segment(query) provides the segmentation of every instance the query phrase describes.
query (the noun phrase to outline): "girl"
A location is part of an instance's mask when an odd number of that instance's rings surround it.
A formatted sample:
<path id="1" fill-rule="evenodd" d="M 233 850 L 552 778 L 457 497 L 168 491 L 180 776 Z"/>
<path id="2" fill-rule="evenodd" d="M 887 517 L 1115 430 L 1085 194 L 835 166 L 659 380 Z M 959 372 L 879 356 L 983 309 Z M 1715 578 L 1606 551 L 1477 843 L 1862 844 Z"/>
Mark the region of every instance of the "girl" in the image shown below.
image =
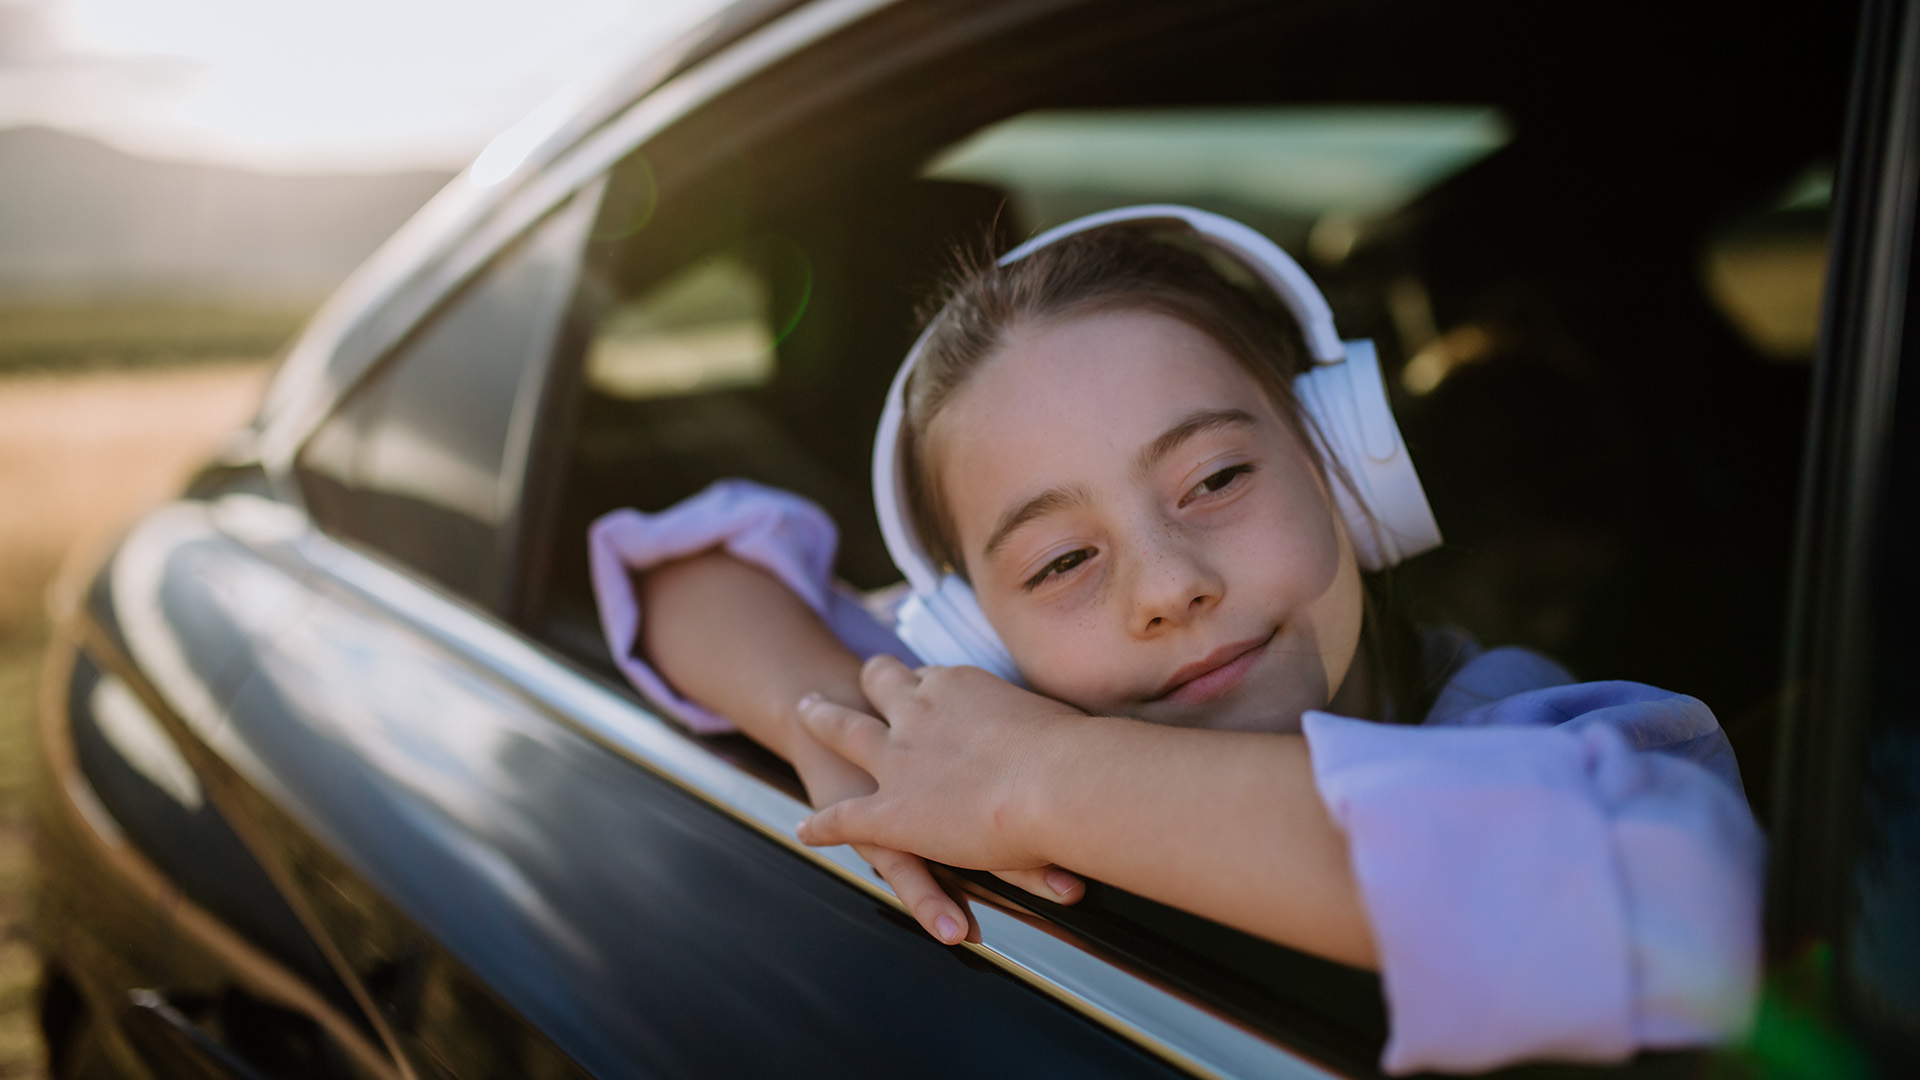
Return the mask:
<path id="1" fill-rule="evenodd" d="M 1306 317 L 1296 326 L 1269 290 L 1247 287 L 1245 228 L 1171 208 L 1114 214 L 1132 223 L 1076 227 L 963 277 L 904 366 L 897 443 L 884 422 L 875 480 L 890 546 L 915 586 L 901 629 L 926 658 L 995 667 L 1027 688 L 969 666 L 908 670 L 901 649 L 830 588 L 831 525 L 791 497 L 738 485 L 719 487 L 656 519 L 621 511 L 594 527 L 595 579 L 616 657 L 642 650 L 673 685 L 635 659 L 629 673 L 699 730 L 716 730 L 715 709 L 794 762 L 821 812 L 801 832 L 810 843 L 858 842 L 929 930 L 957 941 L 961 914 L 908 852 L 996 872 L 1052 899 L 1077 899 L 1075 870 L 1297 948 L 1381 972 L 1392 1024 L 1384 1069 L 1478 1069 L 1533 1056 L 1614 1061 L 1641 1047 L 1697 1044 L 1740 1032 L 1754 992 L 1761 845 L 1723 735 L 1700 702 L 1630 683 L 1576 684 L 1544 657 L 1412 632 L 1363 573 L 1436 541 L 1422 498 L 1410 516 L 1400 474 L 1368 464 L 1405 449 L 1373 437 L 1362 398 L 1303 408 L 1296 380 L 1339 343 L 1290 278 L 1261 275 Z M 1274 249 L 1262 264 L 1299 270 Z M 879 654 L 861 670 L 848 648 Z"/>

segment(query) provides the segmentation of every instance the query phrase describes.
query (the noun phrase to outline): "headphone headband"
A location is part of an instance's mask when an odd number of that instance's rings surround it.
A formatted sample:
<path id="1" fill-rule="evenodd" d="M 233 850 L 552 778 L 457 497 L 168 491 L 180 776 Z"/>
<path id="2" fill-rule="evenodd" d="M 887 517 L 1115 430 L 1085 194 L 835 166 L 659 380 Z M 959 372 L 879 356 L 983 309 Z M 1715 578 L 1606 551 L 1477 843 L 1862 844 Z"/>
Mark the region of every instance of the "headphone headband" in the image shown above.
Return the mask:
<path id="1" fill-rule="evenodd" d="M 1257 274 L 1285 303 L 1302 330 L 1310 354 L 1317 364 L 1341 363 L 1345 355 L 1328 302 L 1301 267 L 1271 240 L 1244 224 L 1221 215 L 1184 206 L 1169 204 L 1148 204 L 1094 213 L 1049 229 L 1020 244 L 998 260 L 1000 267 L 1013 264 L 1041 249 L 1073 235 L 1114 224 L 1160 220 L 1181 222 Z"/>

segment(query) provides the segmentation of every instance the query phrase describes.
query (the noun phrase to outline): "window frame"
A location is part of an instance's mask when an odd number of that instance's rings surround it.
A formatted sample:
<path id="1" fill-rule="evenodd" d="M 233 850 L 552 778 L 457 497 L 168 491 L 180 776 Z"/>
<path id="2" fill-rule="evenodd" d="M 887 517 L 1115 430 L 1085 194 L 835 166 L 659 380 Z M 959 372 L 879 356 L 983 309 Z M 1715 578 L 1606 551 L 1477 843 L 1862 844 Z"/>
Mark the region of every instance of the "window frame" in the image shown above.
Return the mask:
<path id="1" fill-rule="evenodd" d="M 1870 817 L 1894 808 L 1870 805 L 1869 756 L 1873 734 L 1899 721 L 1883 715 L 1876 683 L 1888 661 L 1878 635 L 1890 565 L 1903 554 L 1886 548 L 1893 501 L 1907 494 L 1891 488 L 1900 376 L 1920 377 L 1916 233 L 1920 228 L 1920 4 L 1910 0 L 1871 0 L 1862 11 L 1833 223 L 1831 269 L 1815 370 L 1788 633 L 1785 699 L 1779 714 L 1773 856 L 1766 905 L 1770 993 L 1784 994 L 1787 1006 L 1837 1018 L 1855 1046 L 1914 1061 L 1920 1045 L 1878 1015 L 1851 978 L 1862 845 L 1872 841 Z"/>

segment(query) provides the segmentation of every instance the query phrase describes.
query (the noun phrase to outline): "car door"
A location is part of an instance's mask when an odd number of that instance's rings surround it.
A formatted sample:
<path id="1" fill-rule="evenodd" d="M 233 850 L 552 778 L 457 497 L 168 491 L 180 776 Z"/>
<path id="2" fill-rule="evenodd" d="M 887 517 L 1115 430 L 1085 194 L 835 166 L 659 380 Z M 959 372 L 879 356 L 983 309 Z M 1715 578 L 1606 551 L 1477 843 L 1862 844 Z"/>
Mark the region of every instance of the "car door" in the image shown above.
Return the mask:
<path id="1" fill-rule="evenodd" d="M 301 589 L 234 534 L 262 537 L 261 527 L 218 522 L 207 504 L 185 501 L 160 509 L 135 526 L 84 594 L 59 601 L 69 612 L 50 652 L 41 743 L 54 782 L 45 794 L 43 849 L 59 855 L 41 890 L 39 920 L 50 959 L 44 1018 L 52 1063 L 58 1075 L 88 1075 L 97 1069 L 189 1076 L 246 1077 L 260 1074 L 334 1078 L 392 1075 L 392 1065 L 373 1025 L 279 885 L 236 831 L 230 804 L 211 791 L 201 739 L 218 736 L 232 694 L 273 638 L 298 619 L 307 601 Z"/>

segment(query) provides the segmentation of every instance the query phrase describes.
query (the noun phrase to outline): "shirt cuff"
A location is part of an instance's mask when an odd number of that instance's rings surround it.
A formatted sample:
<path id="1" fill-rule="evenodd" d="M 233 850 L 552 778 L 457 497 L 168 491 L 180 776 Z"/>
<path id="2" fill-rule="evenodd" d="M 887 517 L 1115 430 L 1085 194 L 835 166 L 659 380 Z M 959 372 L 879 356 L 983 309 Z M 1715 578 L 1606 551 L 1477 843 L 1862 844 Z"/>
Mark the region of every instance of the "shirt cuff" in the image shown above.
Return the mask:
<path id="1" fill-rule="evenodd" d="M 643 614 L 634 582 L 634 573 L 709 550 L 721 550 L 771 573 L 823 619 L 840 640 L 862 658 L 882 651 L 911 656 L 892 634 L 831 578 L 839 536 L 827 514 L 803 497 L 748 481 L 732 479 L 716 482 L 698 494 L 654 515 L 631 509 L 614 510 L 593 522 L 588 532 L 589 568 L 603 633 L 615 663 L 632 684 L 664 713 L 697 734 L 713 734 L 737 731 L 731 722 L 680 696 L 637 652 Z"/>

